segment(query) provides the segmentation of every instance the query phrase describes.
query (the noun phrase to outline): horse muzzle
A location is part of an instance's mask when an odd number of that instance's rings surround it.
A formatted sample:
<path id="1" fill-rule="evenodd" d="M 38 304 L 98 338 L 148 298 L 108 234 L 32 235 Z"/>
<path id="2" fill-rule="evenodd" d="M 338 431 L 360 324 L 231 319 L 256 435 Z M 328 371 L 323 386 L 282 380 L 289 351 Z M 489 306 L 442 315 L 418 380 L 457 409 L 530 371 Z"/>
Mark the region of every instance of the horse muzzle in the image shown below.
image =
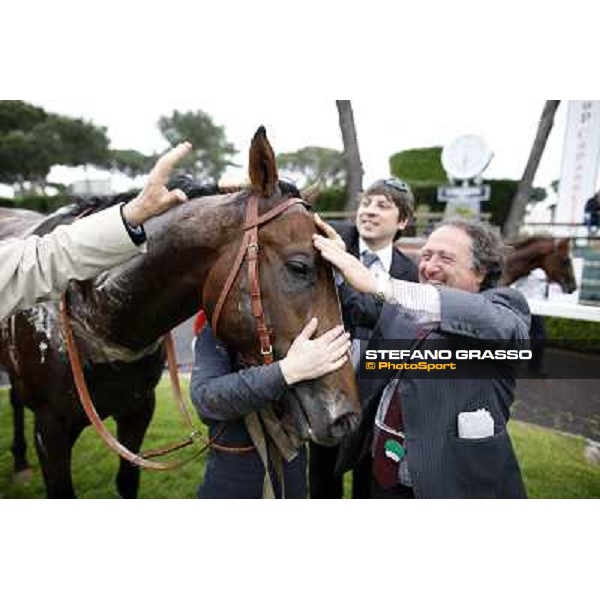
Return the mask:
<path id="1" fill-rule="evenodd" d="M 303 428 L 307 437 L 319 445 L 332 446 L 339 444 L 343 437 L 354 431 L 359 424 L 361 419 L 360 408 L 357 402 L 343 391 L 338 389 L 323 389 L 310 384 L 296 386 L 295 393 L 306 424 Z"/>

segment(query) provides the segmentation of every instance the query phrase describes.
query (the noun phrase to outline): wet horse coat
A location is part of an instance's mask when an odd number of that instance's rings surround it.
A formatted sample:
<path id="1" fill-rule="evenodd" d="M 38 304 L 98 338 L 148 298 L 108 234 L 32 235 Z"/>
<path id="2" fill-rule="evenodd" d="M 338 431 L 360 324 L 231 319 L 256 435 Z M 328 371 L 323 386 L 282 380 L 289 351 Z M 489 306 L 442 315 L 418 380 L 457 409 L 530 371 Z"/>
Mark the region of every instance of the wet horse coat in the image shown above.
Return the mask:
<path id="1" fill-rule="evenodd" d="M 148 252 L 88 282 L 72 282 L 66 296 L 74 331 L 85 365 L 85 376 L 99 415 L 115 417 L 119 441 L 136 453 L 140 448 L 154 409 L 154 388 L 162 374 L 164 355 L 161 339 L 165 333 L 195 313 L 202 304 L 210 317 L 239 245 L 247 198 L 251 192 L 261 197 L 261 215 L 295 192 L 277 185 L 275 165 L 263 132 L 259 130 L 251 148 L 252 191 L 192 200 L 147 223 Z M 35 412 L 35 441 L 48 493 L 52 497 L 74 496 L 70 467 L 71 448 L 87 422 L 77 399 L 65 351 L 56 303 L 47 303 L 7 319 L 0 330 L 0 362 L 7 366 L 16 397 Z M 260 279 L 267 322 L 272 333 L 275 358 L 281 358 L 311 315 L 319 317 L 319 334 L 342 321 L 331 270 L 318 256 L 312 245 L 313 219 L 304 207 L 296 206 L 258 230 L 261 247 Z M 292 402 L 300 434 L 326 444 L 334 443 L 357 423 L 359 408 L 354 374 L 348 364 L 333 375 L 295 387 Z M 249 358 L 260 356 L 249 302 L 247 277 L 242 272 L 222 310 L 220 338 Z M 136 497 L 139 483 L 139 471 L 122 459 L 116 483 L 121 496 Z M 35 219 L 29 214 L 26 219 L 28 228 Z M 14 443 L 21 452 L 18 431 Z"/>

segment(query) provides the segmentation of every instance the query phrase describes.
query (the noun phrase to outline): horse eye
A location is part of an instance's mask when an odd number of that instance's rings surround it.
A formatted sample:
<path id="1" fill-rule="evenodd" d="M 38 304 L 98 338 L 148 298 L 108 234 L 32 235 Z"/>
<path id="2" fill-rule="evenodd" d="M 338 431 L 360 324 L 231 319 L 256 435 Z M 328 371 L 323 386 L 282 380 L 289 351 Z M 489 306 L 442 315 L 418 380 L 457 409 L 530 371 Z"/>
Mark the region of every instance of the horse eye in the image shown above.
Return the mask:
<path id="1" fill-rule="evenodd" d="M 305 263 L 297 260 L 287 261 L 287 267 L 292 273 L 296 275 L 305 277 L 309 273 L 310 267 Z"/>

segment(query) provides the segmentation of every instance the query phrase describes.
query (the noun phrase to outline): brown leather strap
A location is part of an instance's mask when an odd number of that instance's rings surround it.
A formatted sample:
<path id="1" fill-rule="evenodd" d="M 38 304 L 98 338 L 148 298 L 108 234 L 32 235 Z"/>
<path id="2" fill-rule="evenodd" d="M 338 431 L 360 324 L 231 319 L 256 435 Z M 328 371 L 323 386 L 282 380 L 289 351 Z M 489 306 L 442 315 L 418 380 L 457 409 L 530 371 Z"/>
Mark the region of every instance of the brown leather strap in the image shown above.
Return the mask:
<path id="1" fill-rule="evenodd" d="M 260 289 L 258 227 L 263 224 L 275 218 L 296 204 L 307 204 L 302 198 L 290 198 L 258 217 L 259 196 L 252 194 L 247 201 L 245 220 L 243 228 L 244 234 L 233 266 L 215 306 L 211 321 L 211 325 L 215 338 L 218 334 L 218 326 L 221 313 L 226 300 L 241 269 L 244 259 L 248 256 L 248 278 L 250 287 L 252 312 L 254 317 L 261 349 L 262 364 L 271 364 L 273 360 L 273 351 L 270 336 L 265 318 Z M 256 439 L 254 445 L 243 447 L 229 447 L 213 443 L 212 448 L 219 451 L 233 453 L 243 453 L 257 450 Z M 262 457 L 262 448 L 258 450 Z"/>
<path id="2" fill-rule="evenodd" d="M 170 332 L 166 334 L 164 339 L 167 355 L 167 361 L 173 394 L 177 405 L 187 426 L 192 430 L 195 430 L 191 415 L 183 399 L 180 383 L 176 356 L 172 333 Z"/>
<path id="3" fill-rule="evenodd" d="M 273 350 L 269 333 L 267 329 L 265 316 L 261 296 L 259 273 L 259 259 L 258 228 L 255 226 L 248 230 L 249 236 L 247 249 L 248 261 L 248 279 L 250 287 L 252 313 L 256 324 L 257 335 L 259 339 L 261 357 L 264 364 L 272 364 L 273 360 Z M 257 218 L 258 214 L 258 198 L 254 196 L 249 199 L 246 220 L 254 222 Z"/>
<path id="4" fill-rule="evenodd" d="M 60 304 L 60 313 L 62 325 L 66 340 L 69 359 L 75 384 L 77 389 L 80 402 L 88 418 L 98 434 L 107 446 L 121 457 L 138 466 L 148 469 L 162 471 L 178 468 L 199 457 L 222 432 L 222 430 L 211 440 L 198 449 L 190 456 L 181 460 L 164 462 L 150 461 L 142 455 L 138 455 L 132 452 L 120 443 L 108 430 L 94 407 L 83 373 L 82 365 L 69 319 L 65 295 Z M 201 441 L 198 436 L 198 432 L 194 430 L 188 438 L 179 443 L 172 446 L 170 450 L 182 448 Z M 153 451 L 148 451 L 147 456 L 154 456 L 167 453 L 164 449 Z"/>
<path id="5" fill-rule="evenodd" d="M 200 433 L 194 428 L 191 416 L 183 399 L 180 384 L 178 366 L 175 349 L 171 332 L 165 336 L 165 342 L 167 353 L 167 360 L 173 393 L 184 419 L 192 430 L 192 435 L 201 439 Z M 238 446 L 226 446 L 215 442 L 226 431 L 226 425 L 224 423 L 214 437 L 206 442 L 206 446 L 226 453 L 237 454 L 243 454 L 255 450 L 254 445 Z M 150 451 L 146 451 L 140 455 L 144 458 L 163 455 L 172 452 L 181 448 L 187 444 L 177 443 L 161 449 Z"/>
<path id="6" fill-rule="evenodd" d="M 218 336 L 218 325 L 223 306 L 239 273 L 245 257 L 248 256 L 248 273 L 251 296 L 251 303 L 253 315 L 256 323 L 257 335 L 259 339 L 263 365 L 273 363 L 273 351 L 269 332 L 266 323 L 260 290 L 258 227 L 283 213 L 296 204 L 306 204 L 302 198 L 290 198 L 258 217 L 258 210 L 259 198 L 255 193 L 249 197 L 246 209 L 245 222 L 243 227 L 244 235 L 236 259 L 217 302 L 211 321 L 211 325 L 214 335 Z"/>
<path id="7" fill-rule="evenodd" d="M 238 274 L 246 254 L 248 233 L 246 233 L 243 238 L 240 248 L 232 269 L 227 279 L 217 302 L 211 321 L 211 327 L 215 336 L 217 335 L 217 328 L 221 311 L 230 290 Z"/>
<path id="8" fill-rule="evenodd" d="M 308 206 L 307 202 L 301 198 L 290 198 L 268 211 L 259 217 L 256 217 L 254 221 L 249 221 L 247 220 L 244 226 L 244 230 L 247 230 L 251 228 L 258 227 L 280 215 L 293 205 L 302 204 Z"/>

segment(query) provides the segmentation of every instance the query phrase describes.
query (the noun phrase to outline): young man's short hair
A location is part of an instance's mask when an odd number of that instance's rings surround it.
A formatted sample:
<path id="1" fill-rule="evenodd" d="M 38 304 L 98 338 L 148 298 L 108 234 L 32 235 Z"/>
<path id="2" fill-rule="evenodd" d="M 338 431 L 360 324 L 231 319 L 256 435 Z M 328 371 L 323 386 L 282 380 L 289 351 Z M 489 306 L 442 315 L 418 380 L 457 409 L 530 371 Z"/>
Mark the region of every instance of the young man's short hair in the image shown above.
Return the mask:
<path id="1" fill-rule="evenodd" d="M 371 184 L 363 193 L 361 197 L 377 195 L 382 195 L 395 204 L 399 211 L 399 220 L 411 219 L 414 214 L 414 207 L 415 203 L 413 194 L 408 184 L 397 178 L 392 177 L 390 178 L 378 180 Z"/>

